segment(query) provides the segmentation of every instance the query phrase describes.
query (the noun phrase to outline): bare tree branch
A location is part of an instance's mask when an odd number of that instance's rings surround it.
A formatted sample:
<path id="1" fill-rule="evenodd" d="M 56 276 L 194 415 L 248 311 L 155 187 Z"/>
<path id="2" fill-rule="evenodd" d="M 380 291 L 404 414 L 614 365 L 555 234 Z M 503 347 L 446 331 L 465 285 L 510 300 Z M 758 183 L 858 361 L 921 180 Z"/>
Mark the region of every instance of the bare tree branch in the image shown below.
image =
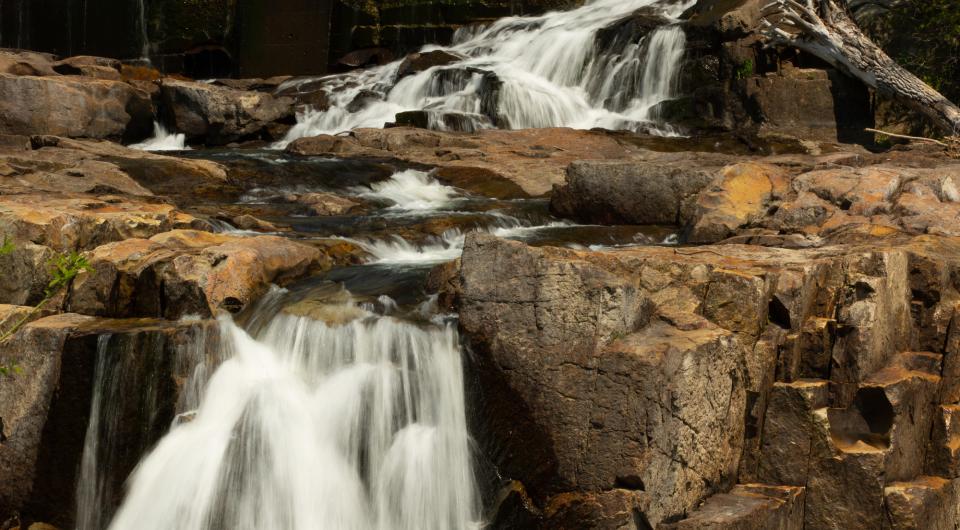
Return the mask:
<path id="1" fill-rule="evenodd" d="M 900 66 L 861 32 L 844 7 L 837 5 L 834 0 L 804 0 L 803 4 L 795 0 L 774 0 L 764 7 L 764 18 L 760 30 L 767 41 L 767 46 L 780 46 L 797 48 L 817 57 L 875 89 L 882 95 L 889 97 L 925 115 L 947 134 L 960 134 L 960 109 L 937 91 Z"/>

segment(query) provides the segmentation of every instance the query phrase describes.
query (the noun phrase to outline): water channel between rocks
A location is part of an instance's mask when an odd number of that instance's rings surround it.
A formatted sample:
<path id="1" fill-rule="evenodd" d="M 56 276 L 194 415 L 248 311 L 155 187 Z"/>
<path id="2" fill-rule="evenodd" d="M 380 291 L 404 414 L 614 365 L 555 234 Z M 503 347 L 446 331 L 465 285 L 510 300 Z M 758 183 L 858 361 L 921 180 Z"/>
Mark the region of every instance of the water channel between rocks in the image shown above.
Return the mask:
<path id="1" fill-rule="evenodd" d="M 531 244 L 589 248 L 668 244 L 672 239 L 669 228 L 579 225 L 550 216 L 545 199 L 500 200 L 474 194 L 440 183 L 427 172 L 370 162 L 294 157 L 274 151 L 217 150 L 183 152 L 179 155 L 214 160 L 245 176 L 245 189 L 207 199 L 195 207 L 207 212 L 249 213 L 277 228 L 273 233 L 305 242 L 341 242 L 357 249 L 358 261 L 271 291 L 240 315 L 220 317 L 217 345 L 203 338 L 182 344 L 176 358 L 187 376 L 172 426 L 142 460 L 123 489 L 111 474 L 113 423 L 123 392 L 130 392 L 124 361 L 133 346 L 102 336 L 98 347 L 94 397 L 77 492 L 78 528 L 144 529 L 378 528 L 419 530 L 482 527 L 485 492 L 476 474 L 481 457 L 468 429 L 464 349 L 460 346 L 456 319 L 425 287 L 429 271 L 459 258 L 467 232 L 482 231 Z M 346 200 L 353 204 L 349 211 L 325 216 L 304 208 L 319 195 L 328 201 Z M 213 218 L 218 230 L 251 237 L 271 230 L 243 230 Z M 156 389 L 146 386 L 140 400 L 150 409 Z"/>

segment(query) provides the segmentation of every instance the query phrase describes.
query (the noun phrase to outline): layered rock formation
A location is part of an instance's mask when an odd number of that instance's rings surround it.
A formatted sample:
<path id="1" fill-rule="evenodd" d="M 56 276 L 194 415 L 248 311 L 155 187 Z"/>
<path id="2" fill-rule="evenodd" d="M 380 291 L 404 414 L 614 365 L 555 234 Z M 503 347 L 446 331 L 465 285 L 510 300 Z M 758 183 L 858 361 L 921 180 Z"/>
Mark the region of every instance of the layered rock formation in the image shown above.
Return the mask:
<path id="1" fill-rule="evenodd" d="M 225 312 L 238 312 L 261 297 L 271 285 L 282 284 L 328 268 L 355 250 L 326 246 L 321 240 L 310 245 L 275 236 L 212 233 L 223 213 L 197 204 L 205 197 L 234 197 L 253 185 L 250 175 L 232 175 L 230 169 L 213 162 L 169 157 L 129 149 L 113 143 L 53 137 L 1 135 L 0 140 L 0 235 L 11 247 L 0 254 L 0 334 L 26 323 L 16 334 L 0 343 L 0 510 L 4 528 L 14 524 L 7 518 L 16 513 L 25 528 L 34 520 L 73 527 L 78 483 L 93 481 L 80 466 L 90 424 L 112 431 L 92 434 L 103 443 L 97 451 L 96 480 L 110 506 L 119 501 L 125 480 L 143 455 L 167 431 L 184 395 L 198 390 L 185 387 L 194 367 L 205 360 L 217 328 L 211 318 Z M 90 263 L 64 290 L 50 293 L 51 259 L 77 251 Z M 98 423 L 90 416 L 93 394 L 118 405 L 114 423 Z M 267 224 L 246 213 L 248 225 Z M 112 381 L 109 387 L 98 386 L 103 378 Z"/>
<path id="2" fill-rule="evenodd" d="M 462 326 L 477 353 L 487 442 L 506 476 L 521 482 L 533 508 L 512 507 L 543 528 L 620 528 L 951 528 L 960 511 L 955 464 L 956 332 L 960 247 L 954 233 L 957 199 L 952 182 L 960 166 L 934 153 L 903 152 L 878 157 L 846 151 L 829 155 L 789 155 L 722 165 L 723 156 L 697 160 L 685 167 L 671 155 L 650 154 L 647 161 L 582 161 L 570 165 L 567 184 L 554 194 L 555 210 L 578 212 L 585 219 L 677 224 L 686 240 L 707 246 L 647 247 L 589 252 L 529 246 L 480 235 L 467 238 L 457 292 Z"/>

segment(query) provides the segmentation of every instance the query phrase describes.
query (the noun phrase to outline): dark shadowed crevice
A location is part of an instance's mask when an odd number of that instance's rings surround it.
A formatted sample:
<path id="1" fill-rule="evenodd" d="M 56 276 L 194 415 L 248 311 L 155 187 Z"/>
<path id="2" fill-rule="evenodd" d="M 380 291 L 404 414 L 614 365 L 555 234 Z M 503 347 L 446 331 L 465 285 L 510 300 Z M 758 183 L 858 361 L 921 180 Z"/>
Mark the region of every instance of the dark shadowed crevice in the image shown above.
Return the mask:
<path id="1" fill-rule="evenodd" d="M 895 411 L 882 388 L 867 387 L 859 390 L 856 397 L 855 405 L 868 425 L 872 434 L 888 434 L 892 428 L 895 415 Z"/>
<path id="2" fill-rule="evenodd" d="M 642 512 L 638 510 L 634 510 L 633 515 L 635 528 L 638 530 L 654 530 L 646 515 Z"/>
<path id="3" fill-rule="evenodd" d="M 770 301 L 768 305 L 768 317 L 770 322 L 785 330 L 791 329 L 791 316 L 789 310 L 778 297 L 774 296 Z"/>
<path id="4" fill-rule="evenodd" d="M 632 475 L 617 476 L 615 480 L 615 488 L 638 491 L 645 491 L 645 486 L 641 478 L 637 475 L 631 474 Z"/>

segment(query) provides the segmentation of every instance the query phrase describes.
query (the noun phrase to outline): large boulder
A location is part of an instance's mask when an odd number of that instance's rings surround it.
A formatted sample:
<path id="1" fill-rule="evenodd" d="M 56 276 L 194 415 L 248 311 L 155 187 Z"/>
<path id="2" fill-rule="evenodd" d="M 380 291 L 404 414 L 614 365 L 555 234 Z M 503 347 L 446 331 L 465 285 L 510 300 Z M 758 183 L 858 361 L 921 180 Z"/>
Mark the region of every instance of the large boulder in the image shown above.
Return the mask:
<path id="1" fill-rule="evenodd" d="M 717 167 L 696 158 L 685 156 L 666 160 L 662 157 L 653 157 L 649 160 L 625 161 L 575 161 L 567 168 L 566 185 L 555 187 L 551 199 L 551 210 L 557 215 L 592 223 L 611 224 L 644 224 L 683 225 L 690 219 L 697 194 L 714 180 Z"/>
<path id="2" fill-rule="evenodd" d="M 960 242 L 956 237 L 861 232 L 858 242 L 799 249 L 723 244 L 697 248 L 643 247 L 596 252 L 531 247 L 482 235 L 467 237 L 456 296 L 463 332 L 475 351 L 482 419 L 475 432 L 503 475 L 524 484 L 531 506 L 514 502 L 516 511 L 496 518 L 534 517 L 538 528 L 884 528 L 894 520 L 894 528 L 941 528 L 958 504 L 951 482 L 958 476 L 956 405 L 960 405 L 960 334 L 954 331 L 959 298 Z M 873 196 L 868 185 L 847 198 Z"/>
<path id="3" fill-rule="evenodd" d="M 745 402 L 745 348 L 736 335 L 700 318 L 693 326 L 651 319 L 657 302 L 633 279 L 611 272 L 612 264 L 594 263 L 570 251 L 540 250 L 486 236 L 470 237 L 464 250 L 460 321 L 475 347 L 483 352 L 482 370 L 493 388 L 504 387 L 484 399 L 492 414 L 505 420 L 492 420 L 492 429 L 501 436 L 525 431 L 522 444 L 514 439 L 505 450 L 504 470 L 522 481 L 537 502 L 557 502 L 566 495 L 620 489 L 637 491 L 644 502 L 641 510 L 652 525 L 684 513 L 735 476 L 744 432 L 741 419 Z"/>
<path id="4" fill-rule="evenodd" d="M 53 68 L 55 60 L 54 55 L 24 50 L 6 49 L 0 49 L 0 73 L 15 75 L 40 76 L 57 75 Z"/>
<path id="5" fill-rule="evenodd" d="M 167 120 L 176 131 L 184 134 L 192 141 L 202 141 L 212 145 L 220 145 L 244 139 L 275 138 L 268 129 L 276 124 L 292 124 L 294 120 L 293 100 L 286 98 L 276 98 L 268 93 L 236 90 L 225 87 L 202 83 L 168 79 L 163 80 L 161 86 L 161 96 Z"/>
<path id="6" fill-rule="evenodd" d="M 176 318 L 189 314 L 214 315 L 224 311 L 235 313 L 252 302 L 272 284 L 282 284 L 305 274 L 320 264 L 321 253 L 318 249 L 277 236 L 250 237 L 185 230 L 177 230 L 156 235 L 149 239 L 133 238 L 100 246 L 88 254 L 92 270 L 80 273 L 73 286 L 68 304 L 71 311 L 87 314 L 118 317 L 145 316 Z"/>
<path id="7" fill-rule="evenodd" d="M 29 135 L 44 134 L 73 137 L 137 140 L 149 136 L 154 119 L 151 99 L 147 93 L 123 82 L 62 76 L 52 77 L 18 76 L 0 73 L 0 133 Z"/>
<path id="8" fill-rule="evenodd" d="M 16 157 L 24 174 L 40 174 L 47 178 L 52 171 L 74 179 L 71 183 L 75 186 L 81 179 L 76 177 L 88 178 L 86 188 L 73 190 L 63 184 L 70 179 L 61 177 L 46 183 L 51 191 L 70 191 L 101 192 L 113 189 L 124 193 L 137 195 L 154 194 L 166 196 L 183 205 L 194 205 L 199 198 L 227 194 L 233 191 L 228 178 L 227 169 L 220 164 L 210 161 L 168 156 L 125 147 L 112 142 L 68 139 L 48 136 L 32 138 L 33 152 Z M 119 173 L 126 175 L 124 182 L 132 182 L 136 189 L 128 187 L 116 187 L 117 181 L 105 182 L 105 175 Z M 96 163 L 97 171 L 83 171 L 85 165 Z M 29 177 L 33 186 L 39 178 Z"/>

